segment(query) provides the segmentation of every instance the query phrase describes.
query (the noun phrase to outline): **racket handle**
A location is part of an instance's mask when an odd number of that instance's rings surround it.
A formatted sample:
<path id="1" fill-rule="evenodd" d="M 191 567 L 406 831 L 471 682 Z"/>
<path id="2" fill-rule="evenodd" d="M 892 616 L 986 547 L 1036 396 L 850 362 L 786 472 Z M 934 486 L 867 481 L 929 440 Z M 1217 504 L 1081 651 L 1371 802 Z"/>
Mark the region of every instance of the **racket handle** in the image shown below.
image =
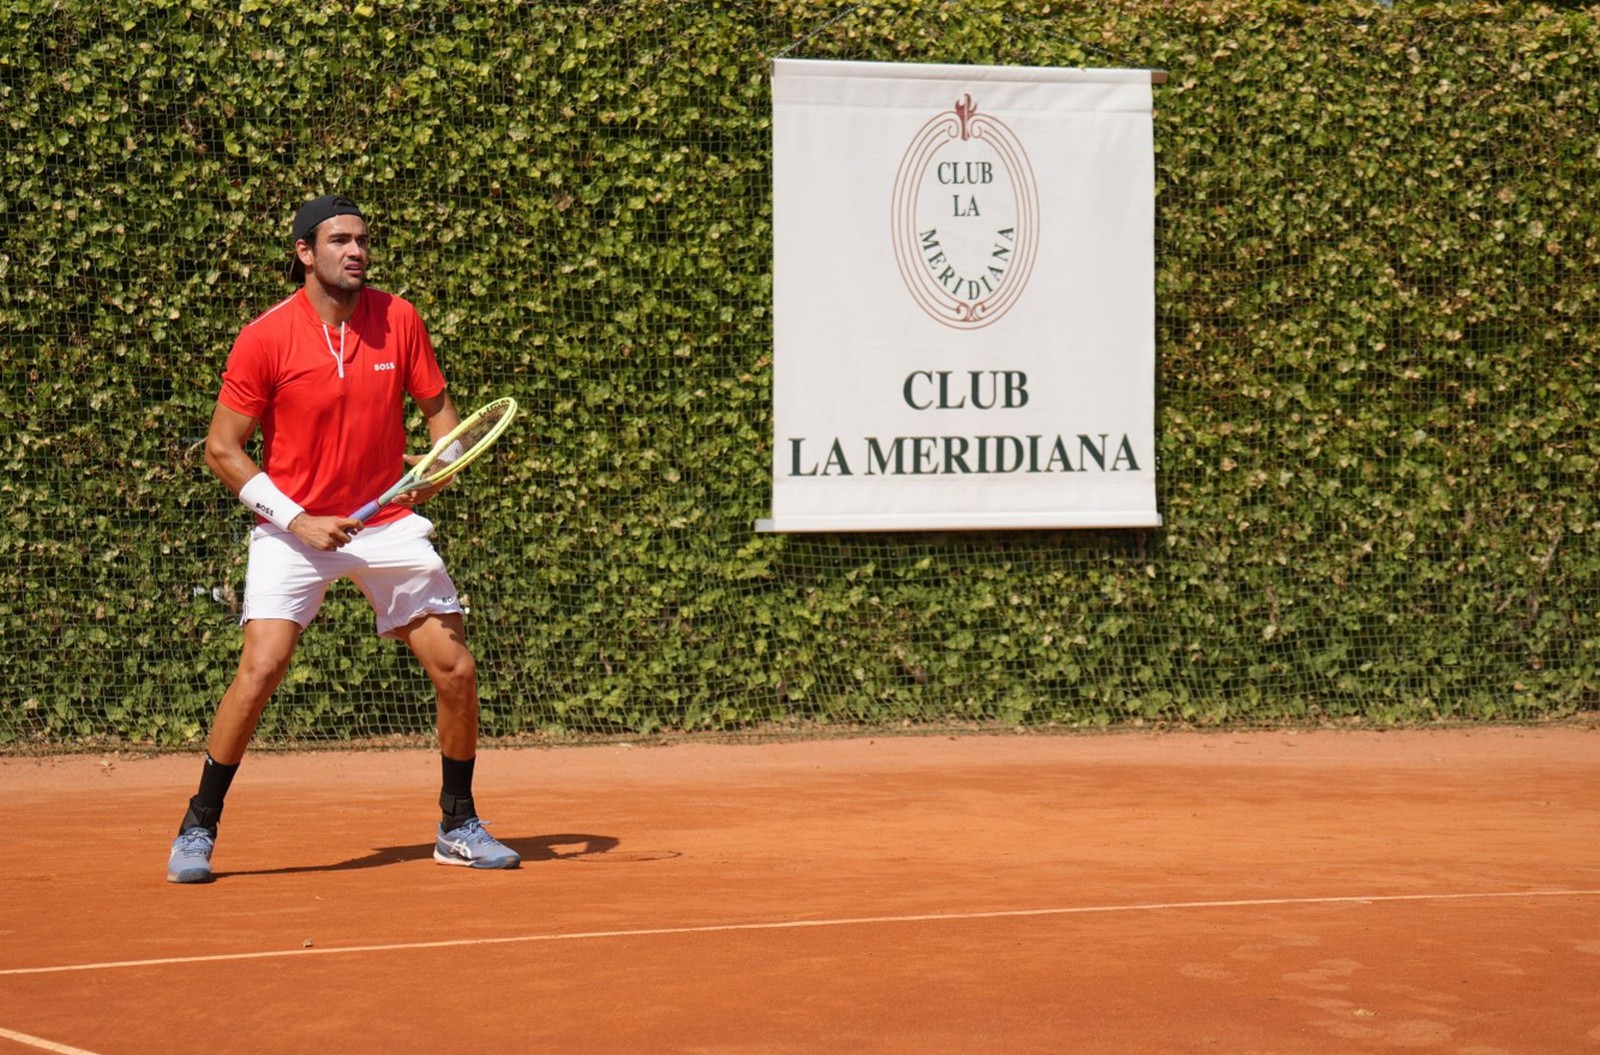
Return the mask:
<path id="1" fill-rule="evenodd" d="M 380 502 L 376 500 L 370 502 L 351 514 L 352 518 L 364 523 L 374 515 L 375 515 L 380 508 Z"/>

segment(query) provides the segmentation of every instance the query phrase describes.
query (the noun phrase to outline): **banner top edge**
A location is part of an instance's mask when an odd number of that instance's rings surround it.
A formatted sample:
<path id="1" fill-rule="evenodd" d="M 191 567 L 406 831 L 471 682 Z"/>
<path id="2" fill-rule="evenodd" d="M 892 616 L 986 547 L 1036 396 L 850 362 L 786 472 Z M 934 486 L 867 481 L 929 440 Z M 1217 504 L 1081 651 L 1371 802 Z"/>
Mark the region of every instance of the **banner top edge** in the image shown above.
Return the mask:
<path id="1" fill-rule="evenodd" d="M 772 61 L 772 76 L 819 77 L 855 76 L 865 78 L 892 78 L 912 76 L 922 79 L 975 80 L 1024 80 L 1032 82 L 1086 83 L 1165 83 L 1168 71 L 1143 68 L 1054 67 L 1030 66 L 972 65 L 779 58 Z"/>

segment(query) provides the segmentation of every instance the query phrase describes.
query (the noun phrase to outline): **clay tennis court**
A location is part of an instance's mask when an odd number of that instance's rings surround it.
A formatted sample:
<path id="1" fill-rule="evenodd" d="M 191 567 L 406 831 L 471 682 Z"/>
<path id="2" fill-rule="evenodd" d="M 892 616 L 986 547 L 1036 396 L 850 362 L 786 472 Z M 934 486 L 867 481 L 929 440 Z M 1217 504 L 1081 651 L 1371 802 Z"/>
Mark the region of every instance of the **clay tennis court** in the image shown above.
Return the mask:
<path id="1" fill-rule="evenodd" d="M 1308 1053 L 1416 1051 L 1474 1055 L 1600 1051 L 1600 729 L 1591 724 L 1439 731 L 1279 732 L 872 738 L 742 745 L 607 746 L 486 751 L 479 765 L 479 807 L 526 864 L 506 873 L 437 867 L 430 859 L 437 758 L 431 751 L 251 755 L 232 791 L 209 887 L 166 884 L 165 851 L 198 771 L 195 757 L 0 759 L 0 787 L 13 805 L 0 880 L 0 1052 L 505 1052 Z"/>

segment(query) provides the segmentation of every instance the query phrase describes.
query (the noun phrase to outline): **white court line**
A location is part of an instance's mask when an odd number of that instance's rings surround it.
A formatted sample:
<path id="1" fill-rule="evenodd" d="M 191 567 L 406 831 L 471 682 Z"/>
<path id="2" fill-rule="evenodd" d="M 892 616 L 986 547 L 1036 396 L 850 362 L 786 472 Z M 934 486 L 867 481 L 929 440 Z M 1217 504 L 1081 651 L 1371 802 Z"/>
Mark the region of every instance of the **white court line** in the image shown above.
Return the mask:
<path id="1" fill-rule="evenodd" d="M 921 922 L 955 922 L 975 920 L 1194 909 L 1470 900 L 1477 899 L 1520 899 L 1600 896 L 1600 890 L 1574 890 L 1568 889 L 1479 893 L 1339 896 L 1150 903 L 968 912 L 739 923 L 679 927 L 557 933 L 318 948 L 318 947 L 23 968 L 0 969 L 0 977 L 132 968 L 393 951 L 423 950 L 543 942 L 608 939 Z"/>
<path id="2" fill-rule="evenodd" d="M 10 1040 L 20 1044 L 58 1055 L 94 1055 L 94 1053 L 78 1048 L 50 1041 L 40 1038 L 0 1028 L 0 1039 Z"/>

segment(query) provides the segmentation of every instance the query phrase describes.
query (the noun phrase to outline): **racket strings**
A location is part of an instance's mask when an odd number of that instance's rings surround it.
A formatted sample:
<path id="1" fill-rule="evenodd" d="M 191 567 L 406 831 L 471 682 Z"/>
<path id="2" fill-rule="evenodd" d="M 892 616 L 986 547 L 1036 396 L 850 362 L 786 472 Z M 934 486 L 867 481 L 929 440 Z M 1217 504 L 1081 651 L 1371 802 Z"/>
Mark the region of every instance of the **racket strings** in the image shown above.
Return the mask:
<path id="1" fill-rule="evenodd" d="M 447 465 L 457 460 L 476 447 L 494 432 L 499 422 L 506 416 L 507 410 L 501 409 L 484 415 L 458 436 L 441 452 L 436 460 L 438 464 Z"/>
<path id="2" fill-rule="evenodd" d="M 435 452 L 424 466 L 419 466 L 419 475 L 427 479 L 435 479 L 453 472 L 454 465 L 470 463 L 489 444 L 507 424 L 516 411 L 516 402 L 510 399 L 502 399 L 490 404 L 467 420 L 440 450 Z"/>

